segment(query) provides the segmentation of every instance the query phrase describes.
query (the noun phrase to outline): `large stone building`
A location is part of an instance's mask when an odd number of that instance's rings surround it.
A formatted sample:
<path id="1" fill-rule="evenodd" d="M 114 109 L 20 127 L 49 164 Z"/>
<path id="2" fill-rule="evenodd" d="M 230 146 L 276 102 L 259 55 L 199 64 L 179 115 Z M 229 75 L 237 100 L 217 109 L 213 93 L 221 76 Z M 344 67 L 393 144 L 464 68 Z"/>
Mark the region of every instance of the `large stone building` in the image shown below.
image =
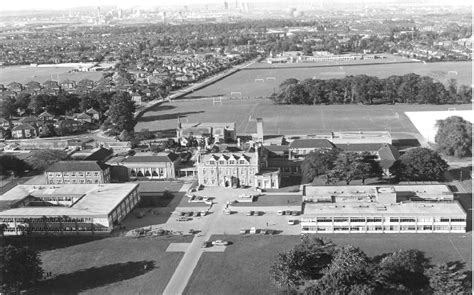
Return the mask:
<path id="1" fill-rule="evenodd" d="M 92 161 L 60 161 L 47 168 L 45 172 L 46 184 L 89 184 L 110 183 L 110 170 L 109 166 L 100 162 Z"/>
<path id="2" fill-rule="evenodd" d="M 138 193 L 138 184 L 128 183 L 122 184 L 93 184 L 71 185 L 19 185 L 0 196 L 0 224 L 6 224 L 4 235 L 30 235 L 95 234 L 107 234 L 111 232 L 115 225 L 119 224 L 141 199 Z"/>
<path id="3" fill-rule="evenodd" d="M 230 123 L 214 123 L 210 122 L 188 123 L 183 123 L 179 122 L 177 130 L 177 138 L 180 142 L 184 139 L 191 137 L 198 138 L 208 138 L 213 137 L 216 142 L 222 141 L 225 142 L 235 142 L 237 138 L 236 128 L 234 122 Z"/>
<path id="4" fill-rule="evenodd" d="M 181 157 L 174 153 L 161 153 L 156 155 L 150 154 L 139 154 L 128 157 L 119 164 L 127 168 L 129 179 L 173 179 L 177 177 L 177 172 Z"/>
<path id="5" fill-rule="evenodd" d="M 229 152 L 201 154 L 197 164 L 199 184 L 207 186 L 237 187 L 244 186 L 249 186 L 263 188 L 279 188 L 281 177 L 278 169 L 265 169 L 260 165 L 258 151 L 253 152 Z"/>
<path id="6" fill-rule="evenodd" d="M 467 214 L 458 202 L 454 199 L 454 195 L 446 185 L 396 185 L 392 186 L 305 186 L 303 191 L 304 213 L 301 219 L 302 233 L 462 233 L 466 232 L 466 226 Z"/>

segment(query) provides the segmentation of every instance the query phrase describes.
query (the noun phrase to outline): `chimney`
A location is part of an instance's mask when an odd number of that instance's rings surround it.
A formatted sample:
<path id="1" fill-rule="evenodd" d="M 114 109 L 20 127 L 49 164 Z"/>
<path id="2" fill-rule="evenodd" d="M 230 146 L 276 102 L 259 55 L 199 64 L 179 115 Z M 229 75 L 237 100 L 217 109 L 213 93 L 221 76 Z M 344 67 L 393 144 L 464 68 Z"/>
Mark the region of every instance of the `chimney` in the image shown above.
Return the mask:
<path id="1" fill-rule="evenodd" d="M 261 118 L 257 118 L 257 140 L 258 142 L 263 143 L 263 119 Z"/>

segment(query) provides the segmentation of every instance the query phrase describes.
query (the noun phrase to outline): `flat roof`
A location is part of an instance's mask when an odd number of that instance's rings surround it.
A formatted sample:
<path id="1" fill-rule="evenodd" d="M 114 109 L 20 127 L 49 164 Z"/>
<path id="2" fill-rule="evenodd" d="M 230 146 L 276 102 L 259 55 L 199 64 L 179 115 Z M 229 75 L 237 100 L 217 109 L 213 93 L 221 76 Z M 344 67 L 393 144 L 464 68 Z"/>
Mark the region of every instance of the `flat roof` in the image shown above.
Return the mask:
<path id="1" fill-rule="evenodd" d="M 363 185 L 355 186 L 305 186 L 304 191 L 306 196 L 355 196 L 360 195 L 358 196 L 376 195 L 377 191 L 381 192 L 388 189 L 393 190 L 397 193 L 404 193 L 408 192 L 413 193 L 422 198 L 427 198 L 432 199 L 438 196 L 443 196 L 452 195 L 451 191 L 447 185 L 439 184 L 433 184 L 427 185 L 415 184 L 413 185 L 382 185 L 378 186 L 374 185 L 361 186 Z"/>
<path id="2" fill-rule="evenodd" d="M 448 217 L 453 216 L 466 218 L 466 213 L 457 201 L 450 202 L 402 202 L 394 204 L 367 203 L 363 204 L 359 203 L 305 203 L 304 214 L 307 218 L 309 216 L 319 217 L 317 216 L 326 217 L 345 217 L 372 216 L 376 217 L 391 216 L 403 216 L 407 217 L 426 216 L 431 216 Z"/>
<path id="3" fill-rule="evenodd" d="M 38 198 L 52 196 L 75 196 L 81 198 L 70 207 L 62 207 L 58 206 L 46 207 L 22 207 L 10 209 L 0 212 L 0 216 L 23 216 L 28 215 L 32 216 L 53 215 L 57 216 L 62 215 L 107 215 L 131 192 L 139 185 L 135 183 L 122 183 L 118 184 L 79 184 L 57 185 L 19 185 L 4 194 L 0 196 L 0 201 L 19 201 L 29 196 L 38 197 Z"/>

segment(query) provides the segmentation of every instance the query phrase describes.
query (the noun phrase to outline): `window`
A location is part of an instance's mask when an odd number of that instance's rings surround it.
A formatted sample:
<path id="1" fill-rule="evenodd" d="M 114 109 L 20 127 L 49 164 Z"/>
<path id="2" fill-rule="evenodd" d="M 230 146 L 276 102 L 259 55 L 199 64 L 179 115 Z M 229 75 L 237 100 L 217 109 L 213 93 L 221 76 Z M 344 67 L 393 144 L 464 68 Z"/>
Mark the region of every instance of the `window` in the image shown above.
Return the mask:
<path id="1" fill-rule="evenodd" d="M 318 217 L 317 220 L 317 222 L 332 222 L 332 218 L 330 217 Z"/>
<path id="2" fill-rule="evenodd" d="M 466 222 L 466 219 L 455 218 L 451 218 L 451 222 Z"/>
<path id="3" fill-rule="evenodd" d="M 350 220 L 350 222 L 365 222 L 365 218 L 357 217 L 351 217 Z"/>
<path id="4" fill-rule="evenodd" d="M 87 171 L 86 174 L 87 176 L 91 176 L 93 174 L 89 171 Z"/>
<path id="5" fill-rule="evenodd" d="M 224 165 L 225 163 L 225 161 L 221 160 L 219 162 L 220 165 Z"/>
<path id="6" fill-rule="evenodd" d="M 334 217 L 334 222 L 348 222 L 348 218 L 346 217 Z"/>
<path id="7" fill-rule="evenodd" d="M 211 165 L 215 165 L 216 162 L 214 160 L 210 160 L 209 163 Z"/>
<path id="8" fill-rule="evenodd" d="M 99 172 L 94 172 L 94 176 L 99 176 Z"/>
<path id="9" fill-rule="evenodd" d="M 246 164 L 245 160 L 241 160 L 240 159 L 239 164 Z"/>
<path id="10" fill-rule="evenodd" d="M 441 217 L 440 222 L 449 222 L 449 218 L 442 218 Z"/>
<path id="11" fill-rule="evenodd" d="M 416 218 L 400 218 L 400 222 L 416 222 Z"/>
<path id="12" fill-rule="evenodd" d="M 399 218 L 397 217 L 390 217 L 390 222 L 397 222 L 398 223 L 399 222 Z"/>
<path id="13" fill-rule="evenodd" d="M 380 217 L 367 217 L 367 221 L 368 223 L 371 222 L 382 222 L 382 218 Z"/>
<path id="14" fill-rule="evenodd" d="M 335 226 L 334 229 L 334 231 L 348 231 L 349 229 L 349 227 L 345 226 Z"/>
<path id="15" fill-rule="evenodd" d="M 71 172 L 71 176 L 75 176 L 77 174 L 75 172 Z"/>
<path id="16" fill-rule="evenodd" d="M 229 162 L 227 162 L 231 165 L 234 165 L 235 163 L 235 161 L 233 160 L 229 160 Z"/>

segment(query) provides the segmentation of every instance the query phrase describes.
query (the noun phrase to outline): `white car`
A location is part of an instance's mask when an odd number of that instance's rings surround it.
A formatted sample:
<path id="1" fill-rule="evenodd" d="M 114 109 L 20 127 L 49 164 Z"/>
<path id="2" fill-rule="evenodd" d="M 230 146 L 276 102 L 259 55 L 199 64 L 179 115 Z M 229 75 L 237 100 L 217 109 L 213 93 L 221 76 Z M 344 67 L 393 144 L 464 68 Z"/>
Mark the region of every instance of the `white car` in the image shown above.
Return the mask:
<path id="1" fill-rule="evenodd" d="M 224 240 L 214 240 L 216 241 L 212 241 L 212 245 L 219 246 L 225 246 L 229 245 L 229 242 Z"/>
<path id="2" fill-rule="evenodd" d="M 297 220 L 291 220 L 293 219 L 289 220 L 288 219 L 288 224 L 291 225 L 295 225 L 297 222 Z"/>

